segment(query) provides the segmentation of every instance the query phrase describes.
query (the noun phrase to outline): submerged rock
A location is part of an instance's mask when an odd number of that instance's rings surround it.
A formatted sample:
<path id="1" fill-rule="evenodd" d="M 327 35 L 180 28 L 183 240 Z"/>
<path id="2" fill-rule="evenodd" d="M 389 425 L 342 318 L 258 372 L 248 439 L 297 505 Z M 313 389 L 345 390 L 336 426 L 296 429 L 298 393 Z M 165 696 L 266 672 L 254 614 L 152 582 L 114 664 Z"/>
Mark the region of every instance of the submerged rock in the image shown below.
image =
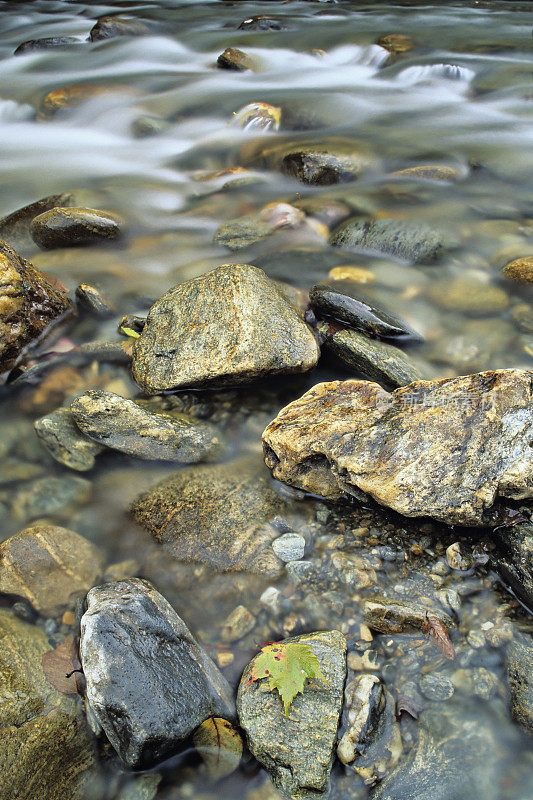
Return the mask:
<path id="1" fill-rule="evenodd" d="M 479 373 L 463 377 L 416 382 L 389 394 L 375 383 L 351 380 L 319 384 L 285 408 L 264 432 L 265 460 L 276 478 L 298 488 L 332 499 L 366 493 L 382 504 L 408 516 L 431 516 L 448 524 L 481 525 L 486 511 L 499 496 L 522 499 L 533 496 L 533 407 L 531 395 L 532 372 L 522 370 L 500 370 Z"/>
<path id="2" fill-rule="evenodd" d="M 433 283 L 428 290 L 428 295 L 435 304 L 449 311 L 456 311 L 466 313 L 472 316 L 485 316 L 498 314 L 506 310 L 509 304 L 509 297 L 505 291 L 499 287 L 481 280 L 465 277 L 458 277 L 450 280 L 440 280 Z"/>
<path id="3" fill-rule="evenodd" d="M 525 523 L 502 527 L 496 527 L 493 533 L 497 543 L 499 552 L 497 556 L 493 561 L 494 568 L 503 580 L 529 608 L 533 610 L 533 524 Z"/>
<path id="4" fill-rule="evenodd" d="M 381 633 L 388 634 L 423 631 L 427 622 L 428 612 L 444 624 L 447 628 L 453 625 L 453 620 L 440 609 L 418 601 L 410 600 L 406 602 L 399 598 L 393 597 L 380 598 L 375 596 L 364 601 L 362 612 L 364 620 L 368 627 Z"/>
<path id="5" fill-rule="evenodd" d="M 263 240 L 278 231 L 296 230 L 316 238 L 320 230 L 318 225 L 307 218 L 304 212 L 287 203 L 276 203 L 267 204 L 260 212 L 242 216 L 224 223 L 218 228 L 214 238 L 215 242 L 225 246 L 232 250 L 238 250 Z"/>
<path id="6" fill-rule="evenodd" d="M 124 762 L 130 767 L 149 767 L 175 752 L 200 724 L 212 715 L 232 718 L 234 714 L 232 692 L 227 682 L 171 606 L 148 582 L 136 578 L 104 584 L 91 590 L 87 597 L 87 610 L 81 620 L 80 654 L 87 684 L 87 702 L 93 715 Z"/>
<path id="7" fill-rule="evenodd" d="M 334 230 L 330 239 L 331 244 L 348 249 L 357 248 L 386 254 L 407 261 L 415 263 L 427 263 L 435 261 L 446 249 L 447 244 L 442 233 L 424 223 L 404 222 L 391 219 L 379 219 L 368 221 L 357 219 L 351 219 L 343 223 Z"/>
<path id="8" fill-rule="evenodd" d="M 37 114 L 37 120 L 44 121 L 54 118 L 57 113 L 76 106 L 102 96 L 113 95 L 126 92 L 131 93 L 131 88 L 124 86 L 108 86 L 100 84 L 74 84 L 52 90 L 45 95 L 39 107 Z"/>
<path id="9" fill-rule="evenodd" d="M 73 419 L 71 411 L 67 408 L 59 408 L 38 420 L 34 424 L 36 433 L 42 444 L 55 460 L 74 470 L 81 471 L 91 470 L 95 463 L 95 458 L 104 448 L 100 445 L 92 441 L 82 434 Z"/>
<path id="10" fill-rule="evenodd" d="M 42 657 L 51 650 L 46 635 L 42 629 L 22 621 L 6 608 L 0 608 L 0 741 L 0 796 L 5 799 L 32 800 L 38 797 L 44 800 L 83 800 L 88 797 L 90 771 L 95 759 L 94 749 L 88 732 L 84 715 L 77 699 L 60 693 L 47 680 L 42 667 Z"/>
<path id="11" fill-rule="evenodd" d="M 97 547 L 75 532 L 51 525 L 35 525 L 21 531 L 0 544 L 0 592 L 24 598 L 43 616 L 57 616 L 74 605 L 75 600 L 86 593 L 102 577 L 104 570 L 104 557 Z"/>
<path id="12" fill-rule="evenodd" d="M 48 249 L 92 244 L 99 241 L 116 239 L 121 235 L 122 222 L 119 217 L 110 213 L 82 207 L 72 207 L 64 208 L 56 207 L 35 217 L 30 224 L 31 236 L 38 245 L 44 249 Z"/>
<path id="13" fill-rule="evenodd" d="M 78 476 L 65 475 L 61 476 L 43 477 L 22 488 L 15 494 L 12 506 L 13 516 L 20 520 L 31 520 L 46 516 L 68 517 L 74 506 L 78 504 L 84 504 L 89 500 L 91 493 L 91 482 Z"/>
<path id="14" fill-rule="evenodd" d="M 376 44 L 382 47 L 392 54 L 395 55 L 401 54 L 409 51 L 413 49 L 414 45 L 410 36 L 403 34 L 393 33 L 384 35 L 377 39 Z"/>
<path id="15" fill-rule="evenodd" d="M 93 27 L 90 32 L 90 39 L 92 42 L 99 41 L 122 36 L 137 36 L 149 34 L 150 30 L 147 25 L 136 20 L 132 20 L 115 16 L 104 16 L 99 18 Z"/>
<path id="16" fill-rule="evenodd" d="M 270 546 L 280 532 L 270 523 L 286 510 L 286 501 L 271 488 L 267 471 L 253 459 L 240 459 L 228 463 L 182 470 L 138 498 L 133 505 L 134 518 L 159 541 L 171 555 L 180 560 L 205 563 L 219 571 L 246 571 L 277 575 L 283 566 Z"/>
<path id="17" fill-rule="evenodd" d="M 351 281 L 337 280 L 330 284 L 322 283 L 314 285 L 309 293 L 310 301 L 317 314 L 336 319 L 371 335 L 386 339 L 396 340 L 400 342 L 420 342 L 424 339 L 411 326 L 395 313 L 383 307 L 377 302 L 361 293 L 360 287 Z"/>
<path id="18" fill-rule="evenodd" d="M 397 347 L 371 338 L 357 331 L 345 329 L 335 331 L 335 327 L 325 324 L 320 326 L 319 330 L 325 334 L 324 349 L 330 352 L 347 367 L 387 387 L 396 388 L 405 385 L 422 378 L 422 374 L 412 360 Z"/>
<path id="19" fill-rule="evenodd" d="M 452 800 L 462 800 L 469 797 L 482 797 L 488 800 L 496 800 L 501 797 L 500 775 L 501 761 L 498 729 L 493 717 L 478 704 L 474 705 L 462 699 L 460 705 L 449 704 L 425 711 L 421 714 L 418 725 L 418 741 L 406 757 L 372 792 L 371 800 Z"/>
<path id="20" fill-rule="evenodd" d="M 219 68 L 236 71 L 257 70 L 257 65 L 253 58 L 243 51 L 236 48 L 229 47 L 221 54 L 219 56 L 217 60 L 217 65 Z"/>
<path id="21" fill-rule="evenodd" d="M 303 322 L 296 309 L 263 271 L 253 266 L 232 264 L 222 266 L 206 274 L 172 288 L 151 307 L 143 332 L 135 341 L 133 353 L 133 376 L 141 388 L 151 394 L 176 388 L 217 386 L 244 383 L 272 374 L 305 372 L 317 364 L 319 348 L 311 329 Z"/>
<path id="22" fill-rule="evenodd" d="M 266 768 L 283 796 L 294 800 L 325 797 L 329 787 L 329 778 L 333 760 L 346 671 L 346 639 L 340 632 L 334 630 L 307 634 L 286 639 L 283 643 L 298 642 L 308 644 L 318 659 L 325 681 L 308 681 L 302 693 L 295 697 L 286 716 L 279 696 L 276 692 L 263 690 L 260 680 L 247 684 L 254 661 L 245 668 L 238 690 L 237 705 L 240 723 L 246 733 L 249 748 L 258 761 Z"/>
<path id="23" fill-rule="evenodd" d="M 75 399 L 71 405 L 70 410 L 79 429 L 92 440 L 111 449 L 149 460 L 165 460 L 189 463 L 208 460 L 216 456 L 221 451 L 221 441 L 215 427 L 183 414 L 155 413 L 142 407 L 133 401 L 104 390 L 89 390 Z"/>
<path id="24" fill-rule="evenodd" d="M 460 171 L 453 167 L 424 165 L 420 165 L 395 171 L 392 174 L 393 177 L 403 178 L 418 179 L 443 182 L 448 183 L 460 180 L 462 176 Z"/>
<path id="25" fill-rule="evenodd" d="M 504 277 L 514 282 L 521 284 L 533 284 L 533 256 L 516 259 L 506 264 L 502 271 Z"/>
<path id="26" fill-rule="evenodd" d="M 45 275 L 39 272 L 6 243 L 0 240 L 0 377 L 14 366 L 27 346 L 41 338 L 50 326 L 74 312 L 74 306 L 65 291 L 52 283 Z"/>
<path id="27" fill-rule="evenodd" d="M 248 104 L 235 113 L 233 118 L 232 123 L 248 131 L 253 130 L 265 130 L 278 131 L 281 118 L 281 108 L 273 106 L 271 104 L 260 102 L 257 102 Z"/>
<path id="28" fill-rule="evenodd" d="M 510 693 L 511 697 L 511 712 L 518 723 L 532 734 L 533 732 L 533 644 L 530 637 L 512 640 L 507 647 L 507 667 Z"/>
<path id="29" fill-rule="evenodd" d="M 346 728 L 337 747 L 338 758 L 344 764 L 349 765 L 363 780 L 367 785 L 372 785 L 381 780 L 399 761 L 402 751 L 402 744 L 399 726 L 395 714 L 395 703 L 390 693 L 382 684 L 375 674 L 359 674 L 349 682 L 345 691 L 345 700 L 346 704 L 345 721 Z"/>
<path id="30" fill-rule="evenodd" d="M 46 50 L 58 47 L 68 46 L 74 44 L 80 44 L 80 39 L 72 36 L 65 36 L 63 37 L 46 37 L 38 39 L 30 40 L 24 42 L 19 45 L 14 52 L 14 55 L 19 55 L 31 52 Z"/>

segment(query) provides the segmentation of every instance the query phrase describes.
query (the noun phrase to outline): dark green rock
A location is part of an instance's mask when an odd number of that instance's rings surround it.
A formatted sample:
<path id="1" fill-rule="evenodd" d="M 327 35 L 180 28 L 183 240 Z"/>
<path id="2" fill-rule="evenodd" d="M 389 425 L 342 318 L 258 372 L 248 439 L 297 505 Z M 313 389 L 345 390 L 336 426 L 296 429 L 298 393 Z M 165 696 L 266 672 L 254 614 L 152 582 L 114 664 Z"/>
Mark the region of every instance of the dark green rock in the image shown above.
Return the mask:
<path id="1" fill-rule="evenodd" d="M 84 436 L 74 422 L 71 411 L 67 408 L 60 408 L 38 420 L 34 424 L 36 433 L 42 444 L 55 460 L 74 470 L 83 471 L 91 469 L 94 465 L 96 456 L 102 451 L 103 447 Z"/>
<path id="2" fill-rule="evenodd" d="M 40 628 L 22 621 L 6 608 L 0 608 L 0 749 L 0 797 L 4 800 L 66 800 L 85 800 L 95 755 L 82 710 L 77 698 L 60 693 L 47 681 L 42 666 L 42 656 L 51 650 L 46 635 Z"/>
<path id="3" fill-rule="evenodd" d="M 122 222 L 116 215 L 105 212 L 83 207 L 56 207 L 37 216 L 31 221 L 30 230 L 33 240 L 44 249 L 48 249 L 92 244 L 96 242 L 113 240 L 121 236 Z"/>
<path id="4" fill-rule="evenodd" d="M 446 248 L 445 238 L 441 232 L 423 223 L 406 222 L 389 219 L 379 219 L 371 221 L 352 219 L 343 223 L 331 234 L 330 243 L 345 249 L 359 249 L 383 253 L 407 261 L 415 263 L 428 263 L 437 260 L 444 252 Z"/>
<path id="5" fill-rule="evenodd" d="M 392 311 L 381 306 L 378 302 L 362 293 L 358 285 L 346 280 L 340 280 L 330 284 L 324 283 L 316 284 L 310 291 L 309 295 L 312 306 L 317 314 L 336 319 L 346 323 L 373 336 L 404 342 L 419 342 L 423 339 L 412 327 L 399 316 Z"/>
<path id="6" fill-rule="evenodd" d="M 149 767 L 177 751 L 181 743 L 188 738 L 199 725 L 211 716 L 234 717 L 234 706 L 232 692 L 225 679 L 169 603 L 147 582 L 134 578 L 105 584 L 91 590 L 87 597 L 87 610 L 81 620 L 80 654 L 87 685 L 87 702 L 94 717 L 123 761 L 130 767 Z"/>
<path id="7" fill-rule="evenodd" d="M 307 683 L 302 694 L 295 696 L 286 717 L 282 702 L 277 692 L 265 690 L 263 681 L 248 682 L 254 661 L 244 670 L 238 690 L 237 707 L 240 723 L 246 734 L 249 748 L 258 761 L 266 768 L 283 796 L 292 800 L 326 797 L 329 787 L 329 777 L 333 761 L 346 672 L 346 639 L 338 630 L 304 634 L 287 639 L 284 643 L 297 642 L 308 644 L 318 659 L 325 681 L 313 680 Z"/>
<path id="8" fill-rule="evenodd" d="M 498 545 L 498 555 L 493 561 L 494 568 L 504 581 L 529 608 L 533 610 L 533 524 L 526 523 L 497 528 L 493 531 L 493 535 Z"/>
<path id="9" fill-rule="evenodd" d="M 127 19 L 116 16 L 104 16 L 99 18 L 93 27 L 90 32 L 90 40 L 93 42 L 124 36 L 137 36 L 149 34 L 151 30 L 144 23 L 134 20 Z"/>
<path id="10" fill-rule="evenodd" d="M 175 413 L 155 413 L 142 407 L 133 401 L 104 390 L 90 390 L 74 399 L 70 409 L 76 424 L 83 434 L 101 445 L 131 455 L 150 460 L 166 460 L 184 463 L 194 463 L 211 459 L 217 456 L 221 449 L 221 440 L 215 427 L 186 415 Z"/>
<path id="11" fill-rule="evenodd" d="M 507 667 L 510 693 L 511 697 L 511 712 L 518 723 L 532 734 L 533 732 L 533 644 L 530 637 L 525 636 L 519 639 L 517 638 L 509 643 L 507 650 Z"/>
<path id="12" fill-rule="evenodd" d="M 394 346 L 369 337 L 357 331 L 344 329 L 333 333 L 327 332 L 324 344 L 324 348 L 342 361 L 344 365 L 387 387 L 395 388 L 406 385 L 422 378 L 420 371 L 407 355 Z M 319 327 L 321 331 L 329 329 L 329 325 L 324 325 Z"/>

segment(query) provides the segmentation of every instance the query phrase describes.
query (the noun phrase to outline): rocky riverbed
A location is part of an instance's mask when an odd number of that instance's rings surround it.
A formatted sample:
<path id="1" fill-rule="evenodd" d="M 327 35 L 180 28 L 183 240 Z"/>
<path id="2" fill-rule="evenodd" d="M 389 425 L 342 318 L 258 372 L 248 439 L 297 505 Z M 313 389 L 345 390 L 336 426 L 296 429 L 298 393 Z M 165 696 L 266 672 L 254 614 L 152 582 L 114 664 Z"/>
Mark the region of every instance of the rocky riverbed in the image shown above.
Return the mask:
<path id="1" fill-rule="evenodd" d="M 0 800 L 468 800 L 524 800 L 533 793 L 533 395 L 533 209 L 531 201 L 530 51 L 531 11 L 528 3 L 307 2 L 110 3 L 0 0 L 0 135 L 2 139 L 0 229 Z"/>

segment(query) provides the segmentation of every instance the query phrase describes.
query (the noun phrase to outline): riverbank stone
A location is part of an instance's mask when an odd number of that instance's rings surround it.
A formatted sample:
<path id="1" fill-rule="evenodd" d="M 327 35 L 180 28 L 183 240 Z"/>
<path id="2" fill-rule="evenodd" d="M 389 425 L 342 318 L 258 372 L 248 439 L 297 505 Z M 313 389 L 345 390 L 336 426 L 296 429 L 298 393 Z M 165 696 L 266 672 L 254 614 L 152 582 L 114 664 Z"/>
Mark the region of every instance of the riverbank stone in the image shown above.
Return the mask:
<path id="1" fill-rule="evenodd" d="M 330 244 L 347 249 L 358 249 L 383 253 L 401 260 L 414 263 L 430 263 L 435 261 L 447 250 L 447 243 L 444 235 L 436 229 L 424 223 L 398 221 L 393 219 L 379 219 L 371 220 L 351 219 L 344 222 L 334 230 L 330 238 Z"/>
<path id="2" fill-rule="evenodd" d="M 225 679 L 170 604 L 146 580 L 130 579 L 105 584 L 92 589 L 87 596 L 87 610 L 81 620 L 80 654 L 87 684 L 87 700 L 90 710 L 124 763 L 132 768 L 149 767 L 177 751 L 180 745 L 211 715 L 234 718 L 234 705 L 231 690 Z"/>
<path id="3" fill-rule="evenodd" d="M 89 390 L 75 399 L 69 408 L 77 426 L 89 439 L 105 447 L 148 460 L 165 460 L 186 463 L 193 463 L 212 459 L 220 452 L 222 443 L 216 428 L 209 424 L 184 414 L 172 413 L 155 413 L 131 400 L 105 390 Z"/>
<path id="4" fill-rule="evenodd" d="M 172 288 L 151 307 L 144 329 L 134 343 L 133 356 L 133 377 L 141 388 L 150 394 L 172 389 L 191 387 L 197 388 L 245 383 L 270 375 L 304 372 L 316 365 L 320 350 L 312 331 L 277 285 L 268 278 L 263 271 L 253 266 L 229 264 Z"/>
<path id="5" fill-rule="evenodd" d="M 293 800 L 327 797 L 329 778 L 333 761 L 346 674 L 346 639 L 340 632 L 336 630 L 305 634 L 287 639 L 283 643 L 297 642 L 307 644 L 318 659 L 325 681 L 309 681 L 302 692 L 295 697 L 286 717 L 279 694 L 264 690 L 260 681 L 248 682 L 254 662 L 250 662 L 244 671 L 238 690 L 237 706 L 240 723 L 246 734 L 249 748 L 258 761 L 266 768 L 283 797 Z"/>
<path id="6" fill-rule="evenodd" d="M 8 609 L 0 607 L 0 741 L 0 797 L 21 800 L 33 800 L 38 797 L 47 800 L 85 800 L 94 774 L 90 774 L 95 760 L 94 749 L 78 699 L 59 692 L 48 681 L 42 669 L 42 657 L 51 650 L 46 635 L 41 628 L 20 620 Z"/>
<path id="7" fill-rule="evenodd" d="M 0 592 L 24 598 L 42 615 L 56 617 L 73 606 L 77 598 L 85 595 L 90 588 L 95 585 L 104 573 L 104 556 L 97 547 L 75 532 L 57 526 L 37 524 L 20 531 L 0 544 Z"/>
<path id="8" fill-rule="evenodd" d="M 68 247 L 92 244 L 96 242 L 116 239 L 120 236 L 123 223 L 117 216 L 108 212 L 100 211 L 83 207 L 55 207 L 33 218 L 30 225 L 30 231 L 33 239 L 42 249 L 52 249 L 60 247 Z"/>
<path id="9" fill-rule="evenodd" d="M 449 524 L 483 525 L 485 512 L 500 497 L 523 499 L 533 496 L 533 407 L 531 395 L 532 372 L 510 369 L 481 372 L 463 377 L 414 382 L 389 394 L 375 383 L 352 380 L 321 383 L 283 409 L 263 433 L 265 459 L 275 478 L 297 488 L 334 500 L 344 496 L 367 494 L 383 505 L 407 516 L 429 516 Z"/>
<path id="10" fill-rule="evenodd" d="M 64 289 L 51 281 L 48 277 L 38 271 L 5 242 L 0 239 L 0 378 L 15 365 L 28 346 L 40 339 L 53 324 L 75 313 L 73 304 Z"/>
<path id="11" fill-rule="evenodd" d="M 160 542 L 168 553 L 180 561 L 205 563 L 217 571 L 241 571 L 271 575 L 279 575 L 283 564 L 276 556 L 271 546 L 280 531 L 272 524 L 278 515 L 282 517 L 287 508 L 287 501 L 272 488 L 267 471 L 255 458 L 244 457 L 227 463 L 183 469 L 137 498 L 132 507 L 134 519 Z"/>

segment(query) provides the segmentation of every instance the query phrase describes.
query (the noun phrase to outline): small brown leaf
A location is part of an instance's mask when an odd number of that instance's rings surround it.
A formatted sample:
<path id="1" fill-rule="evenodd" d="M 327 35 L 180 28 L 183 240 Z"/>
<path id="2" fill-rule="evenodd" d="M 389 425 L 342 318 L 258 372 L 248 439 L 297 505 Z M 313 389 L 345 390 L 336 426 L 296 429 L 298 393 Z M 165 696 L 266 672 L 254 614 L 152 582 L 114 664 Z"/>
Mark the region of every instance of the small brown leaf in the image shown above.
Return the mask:
<path id="1" fill-rule="evenodd" d="M 397 700 L 396 705 L 396 716 L 398 720 L 401 716 L 402 712 L 405 712 L 410 715 L 413 719 L 417 720 L 422 709 L 422 707 L 411 698 L 403 695 L 400 695 Z"/>
<path id="2" fill-rule="evenodd" d="M 74 637 L 69 636 L 55 648 L 44 653 L 42 657 L 42 665 L 45 676 L 50 684 L 61 693 L 68 694 L 80 694 L 83 687 L 83 676 Z"/>
<path id="3" fill-rule="evenodd" d="M 225 719 L 218 717 L 210 717 L 196 731 L 193 736 L 194 745 L 204 761 L 210 776 L 214 778 L 222 778 L 234 772 L 239 765 L 243 750 L 243 745 L 241 737 L 237 730 Z"/>
<path id="4" fill-rule="evenodd" d="M 429 635 L 431 643 L 447 658 L 451 660 L 455 660 L 455 652 L 446 625 L 440 619 L 434 616 L 429 616 L 426 612 L 426 620 L 423 626 L 423 633 Z"/>

